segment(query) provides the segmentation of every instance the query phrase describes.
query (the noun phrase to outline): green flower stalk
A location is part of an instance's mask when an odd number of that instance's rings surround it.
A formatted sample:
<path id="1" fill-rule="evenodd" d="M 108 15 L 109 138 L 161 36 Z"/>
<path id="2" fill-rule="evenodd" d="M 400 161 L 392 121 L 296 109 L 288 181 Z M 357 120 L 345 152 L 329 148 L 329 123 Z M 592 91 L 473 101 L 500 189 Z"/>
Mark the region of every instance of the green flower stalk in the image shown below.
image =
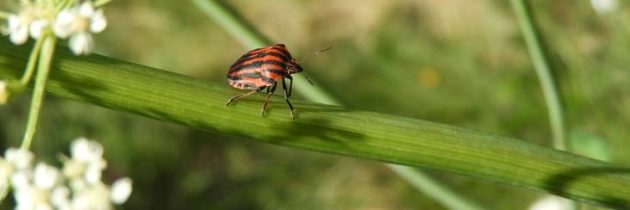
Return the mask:
<path id="1" fill-rule="evenodd" d="M 39 114 L 43 101 L 44 95 L 44 91 L 50 68 L 50 63 L 52 59 L 55 48 L 56 38 L 53 36 L 48 36 L 44 38 L 44 42 L 42 46 L 41 55 L 38 61 L 38 73 L 36 77 L 35 85 L 33 94 L 31 104 L 27 125 L 24 137 L 22 141 L 21 149 L 28 150 L 31 144 L 36 130 Z"/>

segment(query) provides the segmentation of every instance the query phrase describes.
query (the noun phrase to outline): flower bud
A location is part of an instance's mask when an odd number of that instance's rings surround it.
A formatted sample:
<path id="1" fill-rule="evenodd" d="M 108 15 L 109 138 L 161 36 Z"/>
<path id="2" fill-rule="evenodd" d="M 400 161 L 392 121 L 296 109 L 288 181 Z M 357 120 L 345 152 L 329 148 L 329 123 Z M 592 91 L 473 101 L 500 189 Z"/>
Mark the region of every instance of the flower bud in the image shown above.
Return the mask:
<path id="1" fill-rule="evenodd" d="M 21 81 L 13 80 L 0 80 L 0 105 L 3 105 L 7 103 L 9 99 L 17 95 L 20 95 L 24 90 L 24 86 L 19 82 Z"/>
<path id="2" fill-rule="evenodd" d="M 0 80 L 0 105 L 2 105 L 6 103 L 9 97 L 8 85 L 6 81 L 2 80 L 1 82 Z"/>

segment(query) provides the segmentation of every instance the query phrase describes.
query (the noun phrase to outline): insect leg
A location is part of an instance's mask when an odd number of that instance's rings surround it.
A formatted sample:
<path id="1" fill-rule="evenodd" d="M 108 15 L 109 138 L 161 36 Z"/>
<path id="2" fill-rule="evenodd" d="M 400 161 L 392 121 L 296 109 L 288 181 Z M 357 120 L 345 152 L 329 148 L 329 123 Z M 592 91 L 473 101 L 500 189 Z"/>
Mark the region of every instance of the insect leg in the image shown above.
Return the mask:
<path id="1" fill-rule="evenodd" d="M 272 86 L 268 86 L 267 89 L 267 96 L 264 103 L 261 114 L 262 117 L 266 116 L 265 115 L 267 106 L 269 101 L 270 101 L 271 97 L 275 91 L 277 83 L 275 81 Z"/>
<path id="2" fill-rule="evenodd" d="M 292 88 L 293 78 L 290 76 L 285 77 L 290 80 L 289 87 L 288 91 L 287 98 L 290 97 L 291 97 L 292 93 Z M 284 79 L 283 82 L 284 84 Z"/>
<path id="3" fill-rule="evenodd" d="M 290 83 L 289 89 L 287 90 L 286 82 L 285 82 L 284 78 L 282 79 L 283 91 L 284 99 L 290 110 L 291 117 L 294 119 L 295 119 L 294 113 L 294 109 L 292 105 L 289 100 L 290 94 L 291 96 L 292 83 L 293 79 L 289 77 Z"/>
<path id="4" fill-rule="evenodd" d="M 245 93 L 241 95 L 231 97 L 226 104 L 226 106 L 228 106 L 236 101 L 240 99 L 248 96 L 256 92 L 262 91 L 261 90 L 266 87 L 262 87 L 255 90 Z"/>

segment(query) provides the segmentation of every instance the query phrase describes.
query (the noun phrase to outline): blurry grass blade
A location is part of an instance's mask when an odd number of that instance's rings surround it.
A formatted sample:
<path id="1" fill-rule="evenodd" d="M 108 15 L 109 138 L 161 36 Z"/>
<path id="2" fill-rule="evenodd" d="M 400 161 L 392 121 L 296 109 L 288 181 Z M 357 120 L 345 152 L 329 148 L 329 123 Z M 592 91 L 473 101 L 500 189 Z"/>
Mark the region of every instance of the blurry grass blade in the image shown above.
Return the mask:
<path id="1" fill-rule="evenodd" d="M 257 48 L 264 47 L 270 43 L 270 41 L 262 38 L 263 36 L 256 32 L 251 25 L 245 24 L 246 22 L 234 13 L 230 8 L 223 5 L 220 1 L 214 0 L 191 0 L 194 4 L 213 19 L 224 28 L 233 36 L 242 43 L 243 43 L 249 48 Z"/>
<path id="2" fill-rule="evenodd" d="M 561 100 L 552 73 L 552 68 L 550 64 L 550 59 L 546 54 L 544 45 L 536 24 L 530 10 L 528 3 L 524 0 L 512 0 L 511 3 L 516 15 L 522 33 L 541 86 L 547 107 L 553 142 L 553 147 L 557 149 L 566 151 L 570 150 L 569 143 L 565 135 L 564 117 Z M 572 209 L 578 209 L 576 204 L 572 203 Z"/>
<path id="3" fill-rule="evenodd" d="M 550 124 L 553 137 L 553 142 L 554 148 L 562 150 L 568 150 L 568 144 L 565 136 L 565 132 L 562 106 L 556 85 L 552 76 L 550 61 L 545 51 L 542 40 L 540 36 L 532 16 L 530 13 L 529 6 L 525 0 L 512 0 L 511 2 L 517 18 L 532 61 L 541 85 L 549 115 Z"/>
<path id="4" fill-rule="evenodd" d="M 575 130 L 569 134 L 569 139 L 571 143 L 573 152 L 584 156 L 603 161 L 611 161 L 612 159 L 610 149 L 610 143 L 601 137 L 589 132 L 582 130 Z"/>
<path id="5" fill-rule="evenodd" d="M 480 210 L 485 209 L 478 206 L 474 203 L 466 200 L 462 198 L 455 192 L 443 186 L 437 182 L 430 176 L 424 173 L 417 173 L 416 169 L 410 167 L 402 166 L 398 165 L 388 164 L 389 168 L 390 168 L 406 180 L 408 181 L 418 189 L 422 190 L 426 195 L 438 201 L 450 209 L 457 210 Z"/>
<path id="6" fill-rule="evenodd" d="M 348 110 L 336 106 L 322 105 L 294 100 L 299 116 L 295 121 L 291 119 L 282 100 L 274 100 L 269 111 L 269 116 L 264 118 L 258 116 L 263 98 L 259 94 L 230 107 L 225 106 L 226 100 L 235 92 L 223 83 L 214 83 L 98 55 L 76 57 L 64 48 L 59 48 L 56 52 L 46 90 L 51 94 L 59 97 L 77 100 L 127 112 L 214 132 L 239 136 L 262 142 L 309 150 L 411 166 L 431 168 L 550 192 L 558 195 L 613 207 L 630 209 L 630 168 L 621 168 L 611 164 L 509 138 L 472 130 L 403 117 L 364 111 Z M 24 61 L 28 56 L 28 47 L 16 47 L 4 40 L 0 45 L 0 79 L 17 78 L 24 67 Z"/>

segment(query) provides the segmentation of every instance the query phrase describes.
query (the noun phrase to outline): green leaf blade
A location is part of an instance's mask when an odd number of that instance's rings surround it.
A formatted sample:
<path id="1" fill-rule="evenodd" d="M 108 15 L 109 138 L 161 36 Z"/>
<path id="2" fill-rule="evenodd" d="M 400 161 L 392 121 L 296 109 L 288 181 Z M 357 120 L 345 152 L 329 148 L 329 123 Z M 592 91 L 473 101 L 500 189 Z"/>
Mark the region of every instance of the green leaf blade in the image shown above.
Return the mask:
<path id="1" fill-rule="evenodd" d="M 371 112 L 350 110 L 339 107 L 315 104 L 293 100 L 300 116 L 295 120 L 291 119 L 288 109 L 280 97 L 274 97 L 267 117 L 260 117 L 263 96 L 255 95 L 228 107 L 224 105 L 230 96 L 239 92 L 230 89 L 227 84 L 218 84 L 97 55 L 86 57 L 76 57 L 60 49 L 56 55 L 47 89 L 50 94 L 162 120 L 182 124 L 190 127 L 242 137 L 268 143 L 309 150 L 453 172 L 465 175 L 531 188 L 593 203 L 622 208 L 630 207 L 630 170 L 602 162 L 513 139 L 477 131 L 403 117 Z M 0 41 L 0 78 L 16 78 L 23 66 L 23 62 L 28 54 L 25 48 L 16 47 Z"/>

